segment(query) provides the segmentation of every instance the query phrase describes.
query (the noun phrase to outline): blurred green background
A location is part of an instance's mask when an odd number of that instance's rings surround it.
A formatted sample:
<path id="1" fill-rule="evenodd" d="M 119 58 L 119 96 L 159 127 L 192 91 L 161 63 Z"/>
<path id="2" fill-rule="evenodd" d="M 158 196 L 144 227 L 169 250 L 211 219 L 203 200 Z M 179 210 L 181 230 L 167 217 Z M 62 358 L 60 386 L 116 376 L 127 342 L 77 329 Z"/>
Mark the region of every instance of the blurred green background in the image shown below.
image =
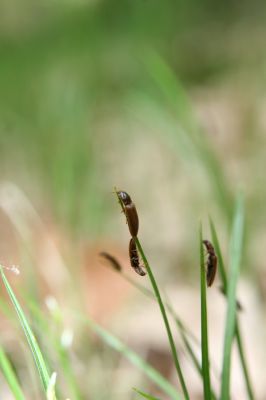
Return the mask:
<path id="1" fill-rule="evenodd" d="M 1 0 L 0 8 L 0 247 L 2 262 L 24 265 L 26 280 L 22 284 L 38 298 L 50 293 L 63 299 L 67 291 L 64 279 L 70 273 L 78 291 L 82 281 L 81 300 L 75 291 L 70 296 L 74 302 L 85 301 L 99 319 L 104 318 L 105 303 L 97 308 L 101 300 L 96 294 L 86 300 L 87 285 L 112 294 L 112 288 L 102 287 L 102 270 L 97 259 L 98 252 L 107 249 L 127 262 L 128 231 L 112 191 L 114 186 L 129 192 L 138 207 L 140 219 L 140 237 L 161 281 L 167 285 L 175 279 L 177 283 L 198 286 L 198 223 L 201 218 L 205 225 L 205 236 L 209 236 L 207 215 L 212 215 L 221 238 L 226 257 L 235 195 L 242 189 L 246 199 L 246 217 L 245 256 L 242 269 L 259 310 L 265 309 L 266 295 L 266 279 L 264 262 L 266 211 L 265 163 L 266 151 L 266 82 L 265 78 L 266 50 L 265 3 L 258 1 L 161 1 L 153 0 L 59 1 Z M 123 296 L 108 313 L 108 319 L 120 311 Z M 58 260 L 62 256 L 66 261 L 66 272 L 57 272 Z M 43 237 L 54 247 L 44 246 Z"/>

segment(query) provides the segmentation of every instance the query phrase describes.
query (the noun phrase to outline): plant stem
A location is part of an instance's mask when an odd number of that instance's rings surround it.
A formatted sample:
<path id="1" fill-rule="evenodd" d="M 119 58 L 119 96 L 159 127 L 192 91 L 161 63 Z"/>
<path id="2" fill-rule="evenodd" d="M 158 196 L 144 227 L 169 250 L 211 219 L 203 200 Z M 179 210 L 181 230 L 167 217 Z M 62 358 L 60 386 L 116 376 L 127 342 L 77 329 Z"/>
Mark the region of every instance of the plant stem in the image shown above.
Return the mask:
<path id="1" fill-rule="evenodd" d="M 155 296 L 159 305 L 167 333 L 169 342 L 171 349 L 175 366 L 180 382 L 184 395 L 186 400 L 189 400 L 189 395 L 181 369 L 179 362 L 175 345 L 173 337 L 168 319 L 164 305 L 155 279 L 152 271 L 143 250 L 138 238 L 134 237 L 139 252 L 143 261 L 153 288 Z"/>
<path id="2" fill-rule="evenodd" d="M 254 400 L 255 398 L 252 387 L 251 381 L 248 370 L 243 348 L 240 329 L 238 319 L 236 319 L 236 324 L 235 333 L 237 344 L 239 354 L 243 372 L 245 380 L 247 390 L 249 398 L 249 400 Z M 228 284 L 227 280 L 227 276 L 221 250 L 219 241 L 215 226 L 211 218 L 209 218 L 210 227 L 212 236 L 213 243 L 215 247 L 217 253 L 219 266 L 218 270 L 220 273 L 220 275 L 226 295 L 227 295 Z"/>
<path id="3" fill-rule="evenodd" d="M 200 224 L 200 233 L 199 237 L 200 241 L 200 277 L 201 299 L 201 342 L 202 364 L 202 372 L 204 391 L 204 400 L 211 400 L 211 387 L 210 380 L 209 361 L 208 338 L 208 324 L 207 311 L 206 288 L 206 276 L 205 267 L 203 246 L 202 239 L 202 227 Z"/>

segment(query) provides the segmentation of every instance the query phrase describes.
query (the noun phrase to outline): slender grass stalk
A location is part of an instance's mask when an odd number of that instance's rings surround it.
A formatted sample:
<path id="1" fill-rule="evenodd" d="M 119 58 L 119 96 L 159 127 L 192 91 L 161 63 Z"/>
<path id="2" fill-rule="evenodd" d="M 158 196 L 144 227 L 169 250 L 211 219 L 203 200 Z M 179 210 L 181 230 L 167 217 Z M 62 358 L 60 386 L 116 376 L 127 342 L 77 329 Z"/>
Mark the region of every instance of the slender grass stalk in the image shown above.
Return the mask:
<path id="1" fill-rule="evenodd" d="M 228 302 L 226 320 L 224 341 L 223 362 L 222 375 L 221 396 L 221 400 L 228 400 L 230 397 L 230 383 L 231 361 L 231 353 L 236 324 L 236 290 L 237 282 L 240 270 L 240 266 L 242 251 L 244 223 L 244 209 L 243 198 L 239 196 L 237 200 L 230 245 L 230 259 L 229 282 L 227 291 L 228 295 Z"/>
<path id="2" fill-rule="evenodd" d="M 175 366 L 185 398 L 189 400 L 189 395 L 179 362 L 177 353 L 173 337 L 168 319 L 164 305 L 155 279 L 152 271 L 146 257 L 138 238 L 136 236 L 135 240 L 138 250 L 143 261 L 153 288 L 155 296 L 159 305 L 167 333 L 170 346 Z"/>
<path id="3" fill-rule="evenodd" d="M 185 398 L 187 400 L 189 400 L 189 396 L 185 381 L 182 372 L 179 361 L 173 337 L 168 319 L 164 305 L 154 276 L 144 252 L 138 238 L 134 237 L 135 242 L 146 269 L 157 301 L 161 312 L 167 333 L 168 338 L 173 358 L 175 366 Z M 116 187 L 113 188 L 115 192 L 122 210 L 124 209 L 122 201 L 118 194 Z"/>
<path id="4" fill-rule="evenodd" d="M 188 339 L 188 336 L 197 346 L 201 346 L 200 342 L 192 332 L 186 327 L 181 319 L 177 315 L 175 311 L 168 300 L 163 302 L 167 310 L 173 319 L 179 332 L 185 348 L 194 366 L 201 378 L 202 378 L 202 370 L 200 362 L 197 357 Z M 128 282 L 137 289 L 143 294 L 152 300 L 156 301 L 156 299 L 153 292 L 141 284 L 137 282 L 121 270 L 118 270 L 113 268 L 113 270 L 124 278 Z M 216 396 L 212 389 L 212 398 L 215 400 Z M 216 374 L 218 377 L 218 373 L 216 370 Z"/>
<path id="5" fill-rule="evenodd" d="M 204 390 L 204 400 L 211 400 L 212 397 L 211 392 L 210 376 L 209 365 L 208 337 L 208 327 L 207 312 L 206 289 L 206 276 L 204 256 L 204 252 L 202 240 L 202 227 L 200 224 L 200 231 L 199 235 L 200 243 L 200 277 L 201 299 L 201 339 L 202 361 L 202 370 Z"/>
<path id="6" fill-rule="evenodd" d="M 55 390 L 56 380 L 56 373 L 54 372 L 51 376 L 48 384 L 47 393 L 47 400 L 56 400 Z"/>
<path id="7" fill-rule="evenodd" d="M 133 389 L 134 391 L 144 398 L 150 400 L 160 400 L 159 398 L 152 396 L 138 389 L 134 388 Z"/>
<path id="8" fill-rule="evenodd" d="M 0 367 L 3 373 L 11 391 L 13 393 L 15 400 L 25 400 L 25 397 L 22 391 L 22 389 L 15 373 L 11 364 L 2 347 L 0 347 Z"/>
<path id="9" fill-rule="evenodd" d="M 242 343 L 241 333 L 239 323 L 236 317 L 236 325 L 235 332 L 237 343 L 238 350 L 244 376 L 247 392 L 250 400 L 254 400 L 255 398 L 249 374 L 246 360 Z M 214 224 L 211 218 L 209 218 L 210 227 L 212 236 L 212 240 L 217 253 L 218 261 L 218 268 L 225 292 L 227 294 L 228 287 L 226 271 L 225 266 L 223 259 L 220 245 L 216 229 Z"/>
<path id="10" fill-rule="evenodd" d="M 2 265 L 0 267 L 0 272 L 3 282 L 11 301 L 12 302 L 23 330 L 27 339 L 30 348 L 38 371 L 40 376 L 41 383 L 46 394 L 49 384 L 50 378 L 48 370 L 39 346 L 31 329 L 24 313 L 10 285 L 3 271 Z"/>
<path id="11" fill-rule="evenodd" d="M 122 342 L 116 337 L 104 329 L 92 320 L 87 317 L 81 317 L 84 322 L 89 325 L 92 330 L 109 346 L 122 354 L 134 365 L 139 369 L 155 383 L 159 387 L 168 395 L 170 399 L 175 400 L 181 400 L 182 396 L 177 392 L 176 388 L 172 385 L 156 370 L 136 353 Z"/>
<path id="12" fill-rule="evenodd" d="M 199 360 L 198 359 L 189 342 L 184 332 L 180 326 L 180 334 L 182 338 L 184 345 L 192 361 L 192 362 L 200 377 L 203 379 L 203 370 Z M 211 396 L 213 400 L 216 400 L 216 396 L 212 388 L 211 389 Z M 179 323 L 180 325 L 180 321 L 176 321 L 178 325 Z"/>

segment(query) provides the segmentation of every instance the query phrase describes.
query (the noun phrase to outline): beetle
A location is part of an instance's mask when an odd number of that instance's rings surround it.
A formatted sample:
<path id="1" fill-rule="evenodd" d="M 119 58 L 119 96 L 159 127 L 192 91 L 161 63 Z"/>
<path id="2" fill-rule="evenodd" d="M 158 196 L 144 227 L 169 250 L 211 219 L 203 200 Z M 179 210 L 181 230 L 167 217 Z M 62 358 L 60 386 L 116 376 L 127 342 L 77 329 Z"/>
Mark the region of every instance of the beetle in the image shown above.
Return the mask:
<path id="1" fill-rule="evenodd" d="M 113 268 L 114 269 L 119 272 L 122 271 L 122 268 L 120 264 L 116 258 L 110 254 L 106 252 L 101 252 L 99 255 L 106 259 L 110 264 Z"/>
<path id="2" fill-rule="evenodd" d="M 206 277 L 207 285 L 209 288 L 213 283 L 216 275 L 217 267 L 218 260 L 213 246 L 210 241 L 206 240 L 203 240 L 203 244 L 205 245 L 207 252 L 208 256 L 207 263 L 207 273 Z"/>
<path id="3" fill-rule="evenodd" d="M 146 273 L 143 268 L 140 264 L 139 259 L 139 257 L 136 245 L 134 238 L 131 238 L 129 244 L 129 255 L 131 267 L 135 270 L 135 272 L 141 276 L 145 276 L 146 274 Z"/>
<path id="4" fill-rule="evenodd" d="M 127 221 L 130 233 L 132 237 L 136 237 L 138 233 L 139 226 L 139 222 L 138 215 L 135 204 L 132 201 L 130 196 L 124 191 L 118 191 L 117 194 L 119 198 L 125 214 Z"/>

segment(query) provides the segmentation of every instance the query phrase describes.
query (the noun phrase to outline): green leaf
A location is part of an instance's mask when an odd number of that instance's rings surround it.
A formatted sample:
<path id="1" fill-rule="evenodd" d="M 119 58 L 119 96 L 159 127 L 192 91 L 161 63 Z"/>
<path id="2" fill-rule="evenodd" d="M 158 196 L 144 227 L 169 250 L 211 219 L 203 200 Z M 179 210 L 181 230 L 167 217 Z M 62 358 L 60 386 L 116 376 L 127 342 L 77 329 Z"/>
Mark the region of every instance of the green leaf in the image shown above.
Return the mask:
<path id="1" fill-rule="evenodd" d="M 0 347 L 0 365 L 1 369 L 10 388 L 14 396 L 15 400 L 25 400 L 21 387 L 18 381 L 15 373 L 11 364 L 2 347 Z"/>
<path id="2" fill-rule="evenodd" d="M 211 391 L 210 376 L 209 363 L 208 340 L 208 329 L 207 312 L 206 289 L 206 276 L 204 256 L 204 252 L 202 240 L 202 227 L 200 224 L 200 232 L 199 236 L 200 242 L 200 276 L 201 298 L 201 338 L 202 344 L 201 342 L 202 358 L 202 371 L 204 390 L 204 400 L 211 400 L 212 396 Z"/>
<path id="3" fill-rule="evenodd" d="M 47 367 L 45 363 L 44 359 L 38 344 L 33 333 L 31 329 L 24 313 L 5 275 L 3 271 L 3 267 L 0 265 L 0 271 L 2 279 L 8 294 L 12 302 L 18 317 L 21 325 L 26 337 L 34 359 L 45 393 L 46 393 L 50 379 Z"/>
<path id="4" fill-rule="evenodd" d="M 221 395 L 221 400 L 226 400 L 230 398 L 230 382 L 231 360 L 231 356 L 232 344 L 235 332 L 236 322 L 236 291 L 237 281 L 239 276 L 241 259 L 243 242 L 244 220 L 244 205 L 242 196 L 239 196 L 237 200 L 235 213 L 234 216 L 233 226 L 230 245 L 230 263 L 228 285 L 228 301 L 226 318 L 224 342 L 222 378 Z"/>

